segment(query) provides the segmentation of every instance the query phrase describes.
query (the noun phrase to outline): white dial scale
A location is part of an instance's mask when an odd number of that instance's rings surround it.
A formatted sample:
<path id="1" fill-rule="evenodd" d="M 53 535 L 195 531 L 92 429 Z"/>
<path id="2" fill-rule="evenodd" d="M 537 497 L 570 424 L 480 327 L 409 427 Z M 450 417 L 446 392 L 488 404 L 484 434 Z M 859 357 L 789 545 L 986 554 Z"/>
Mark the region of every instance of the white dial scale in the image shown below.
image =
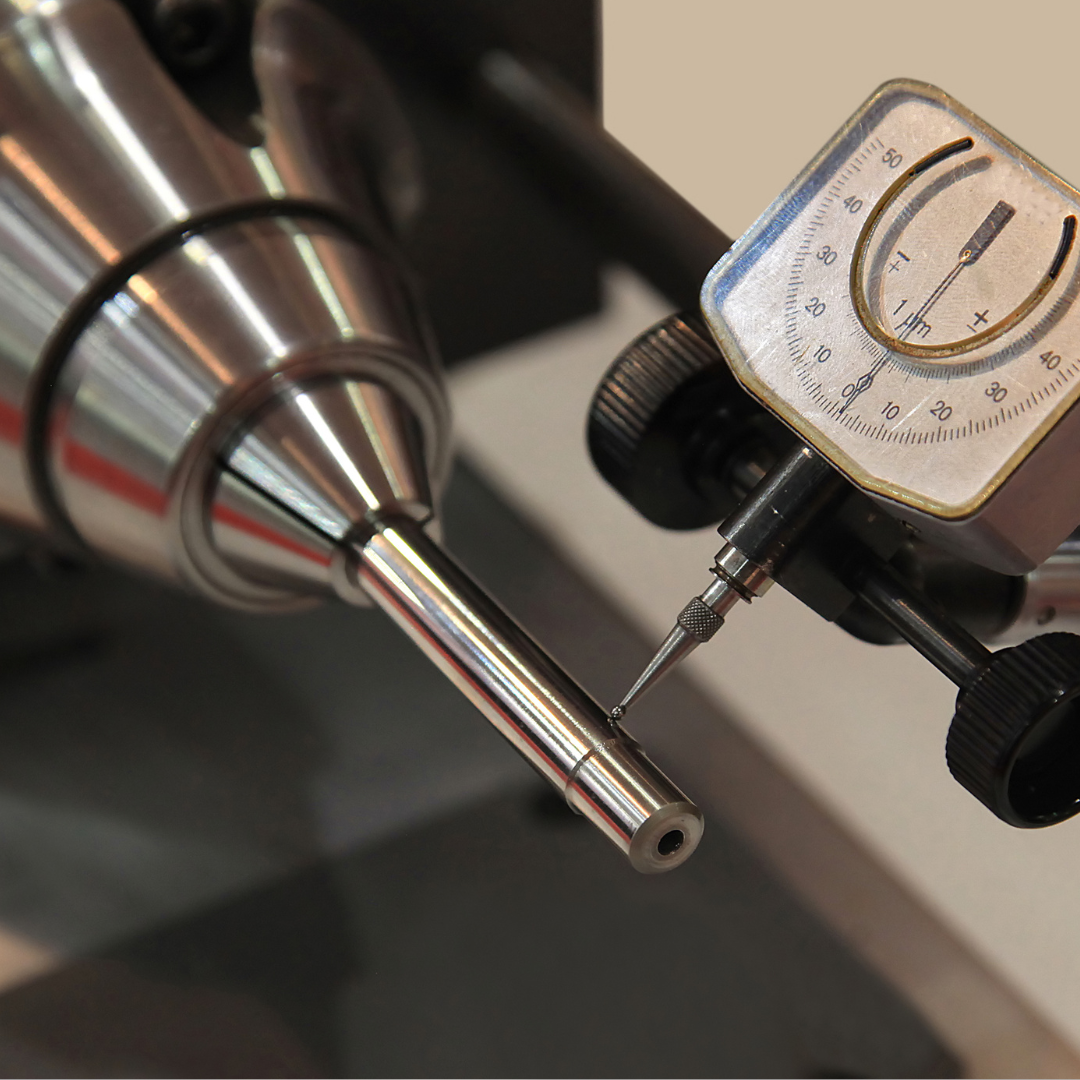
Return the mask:
<path id="1" fill-rule="evenodd" d="M 940 90 L 922 83 L 899 79 L 876 92 L 710 274 L 702 291 L 702 310 L 740 382 L 864 490 L 942 545 L 995 569 L 1019 573 L 1040 563 L 1080 522 L 1080 410 L 1070 411 L 1080 392 L 1080 240 L 1077 236 L 1080 194 Z"/>

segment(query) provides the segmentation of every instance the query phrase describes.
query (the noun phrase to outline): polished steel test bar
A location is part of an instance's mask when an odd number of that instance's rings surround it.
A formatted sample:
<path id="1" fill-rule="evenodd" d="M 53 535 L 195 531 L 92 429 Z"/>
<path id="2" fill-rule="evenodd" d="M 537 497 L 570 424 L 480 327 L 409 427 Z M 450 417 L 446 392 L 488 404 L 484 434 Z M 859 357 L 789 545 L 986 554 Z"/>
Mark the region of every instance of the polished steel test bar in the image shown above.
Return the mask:
<path id="1" fill-rule="evenodd" d="M 700 811 L 657 769 L 627 734 L 609 722 L 604 710 L 542 650 L 415 522 L 401 517 L 382 522 L 366 544 L 354 546 L 348 576 L 398 624 L 540 774 L 562 792 L 569 805 L 595 825 L 626 854 L 635 869 L 647 873 L 663 872 L 681 864 L 696 849 L 703 827 Z"/>
<path id="2" fill-rule="evenodd" d="M 235 138 L 189 99 L 161 67 L 123 5 L 115 0 L 0 0 L 0 410 L 0 518 L 80 552 L 90 552 L 196 590 L 213 601 L 251 611 L 297 610 L 334 596 L 384 607 L 542 775 L 646 873 L 674 868 L 693 852 L 701 833 L 700 814 L 585 693 L 426 537 L 451 463 L 449 401 L 429 332 L 398 242 L 415 209 L 421 180 L 412 140 L 372 57 L 315 0 L 260 0 L 252 17 L 250 62 L 261 110 L 250 132 Z"/>

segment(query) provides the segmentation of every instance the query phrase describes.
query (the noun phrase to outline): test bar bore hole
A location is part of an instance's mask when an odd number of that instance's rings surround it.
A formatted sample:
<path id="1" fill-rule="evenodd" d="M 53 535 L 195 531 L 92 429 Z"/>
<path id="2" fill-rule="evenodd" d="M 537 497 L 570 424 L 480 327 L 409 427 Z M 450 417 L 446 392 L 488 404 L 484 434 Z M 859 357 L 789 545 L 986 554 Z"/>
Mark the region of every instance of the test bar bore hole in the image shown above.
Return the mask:
<path id="1" fill-rule="evenodd" d="M 659 855 L 666 857 L 670 856 L 677 852 L 682 846 L 684 842 L 684 835 L 682 831 L 676 829 L 668 832 L 661 837 L 657 845 L 657 851 Z"/>

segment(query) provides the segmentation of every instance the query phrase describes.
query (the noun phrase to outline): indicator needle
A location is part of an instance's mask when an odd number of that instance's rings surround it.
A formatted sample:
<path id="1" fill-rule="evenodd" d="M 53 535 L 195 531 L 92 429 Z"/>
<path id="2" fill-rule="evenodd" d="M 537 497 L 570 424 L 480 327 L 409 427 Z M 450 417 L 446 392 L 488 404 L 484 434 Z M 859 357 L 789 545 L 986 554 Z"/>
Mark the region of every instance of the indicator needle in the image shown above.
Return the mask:
<path id="1" fill-rule="evenodd" d="M 1015 209 L 1000 199 L 959 252 L 957 265 L 949 272 L 916 313 L 909 317 L 910 322 L 906 331 L 899 335 L 901 341 L 906 334 L 913 333 L 922 323 L 924 317 L 941 298 L 966 266 L 973 265 L 985 252 L 1015 214 Z"/>
<path id="2" fill-rule="evenodd" d="M 661 680 L 700 644 L 709 640 L 723 625 L 724 617 L 742 598 L 737 590 L 718 576 L 705 592 L 691 600 L 679 615 L 676 624 L 642 673 L 622 700 L 611 712 L 611 720 L 619 722 L 630 707 Z"/>
<path id="3" fill-rule="evenodd" d="M 978 260 L 1015 214 L 1015 209 L 1004 201 L 998 202 L 962 249 L 958 259 L 965 265 L 972 265 Z"/>
<path id="4" fill-rule="evenodd" d="M 870 387 L 879 371 L 885 366 L 889 359 L 887 355 L 874 362 L 870 370 L 862 375 L 854 382 L 852 392 L 845 400 L 836 416 L 842 416 L 858 397 Z"/>
<path id="5" fill-rule="evenodd" d="M 982 256 L 1015 214 L 1015 208 L 1000 199 L 960 250 L 957 263 L 936 287 L 917 312 L 906 317 L 907 328 L 897 335 L 898 340 L 903 340 L 924 325 L 924 317 L 952 285 L 965 267 L 973 265 Z M 870 387 L 879 372 L 890 359 L 886 356 L 874 362 L 871 369 L 854 382 L 854 388 L 839 410 L 837 416 L 843 415 L 859 396 Z"/>

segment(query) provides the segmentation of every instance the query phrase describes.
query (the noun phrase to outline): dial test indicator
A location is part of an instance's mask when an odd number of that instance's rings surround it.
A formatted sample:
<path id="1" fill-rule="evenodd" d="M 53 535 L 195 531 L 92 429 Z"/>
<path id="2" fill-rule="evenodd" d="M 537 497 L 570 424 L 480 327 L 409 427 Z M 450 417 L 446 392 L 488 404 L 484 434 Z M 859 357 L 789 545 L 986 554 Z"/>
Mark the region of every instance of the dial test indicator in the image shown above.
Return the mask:
<path id="1" fill-rule="evenodd" d="M 876 92 L 711 272 L 702 290 L 702 310 L 719 351 L 687 312 L 663 320 L 625 350 L 598 391 L 593 414 L 609 426 L 628 398 L 636 404 L 634 429 L 623 422 L 615 456 L 647 445 L 648 430 L 638 419 L 651 405 L 635 397 L 633 386 L 697 364 L 726 361 L 743 387 L 799 436 L 720 520 L 712 584 L 687 604 L 651 661 L 611 715 L 615 721 L 692 650 L 712 637 L 739 602 L 751 602 L 775 581 L 830 622 L 850 616 L 856 603 L 936 666 L 960 689 L 945 754 L 954 777 L 1004 821 L 1024 829 L 1048 825 L 1080 813 L 1080 636 L 1050 632 L 994 654 L 927 597 L 904 568 L 913 527 L 935 546 L 1009 575 L 1032 569 L 1072 533 L 1080 519 L 1080 259 L 1074 243 L 1080 195 L 939 89 L 899 79 Z M 700 429 L 692 428 L 685 445 L 723 437 L 728 424 L 690 377 L 652 406 L 656 417 L 673 403 L 703 405 Z M 710 482 L 760 444 L 747 440 L 695 466 L 680 459 L 687 481 Z M 642 510 L 632 485 L 615 471 L 614 485 Z M 642 452 L 637 480 L 653 462 Z"/>
<path id="2" fill-rule="evenodd" d="M 1018 518 L 1032 516 L 1012 486 L 1031 494 L 1030 466 L 1055 440 L 1046 440 L 1080 393 L 1080 273 L 1075 237 L 1080 195 L 943 92 L 925 84 L 901 80 L 882 86 L 709 276 L 702 293 L 702 311 L 742 384 L 846 475 L 890 510 L 952 548 L 1009 573 L 1038 562 L 1080 519 L 1080 475 L 1059 514 L 1037 537 Z"/>

